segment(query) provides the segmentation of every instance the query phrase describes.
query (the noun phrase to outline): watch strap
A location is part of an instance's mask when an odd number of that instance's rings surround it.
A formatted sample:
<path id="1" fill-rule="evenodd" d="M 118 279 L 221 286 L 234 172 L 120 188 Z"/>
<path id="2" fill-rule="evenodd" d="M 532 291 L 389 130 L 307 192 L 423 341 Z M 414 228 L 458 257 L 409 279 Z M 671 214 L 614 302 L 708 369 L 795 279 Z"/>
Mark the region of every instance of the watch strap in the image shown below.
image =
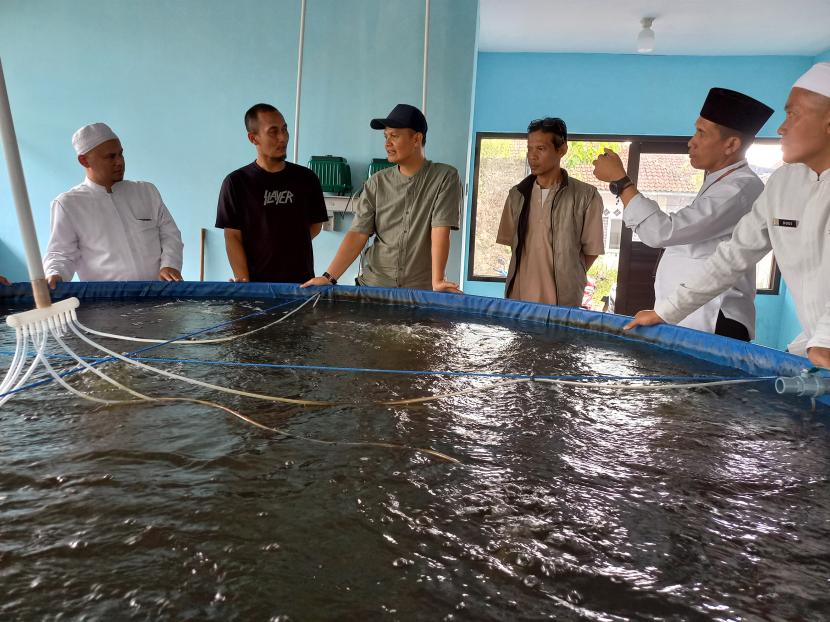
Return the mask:
<path id="1" fill-rule="evenodd" d="M 622 178 L 618 180 L 614 181 L 609 184 L 609 189 L 611 193 L 617 197 L 619 197 L 626 188 L 630 186 L 634 185 L 632 180 L 626 175 Z"/>

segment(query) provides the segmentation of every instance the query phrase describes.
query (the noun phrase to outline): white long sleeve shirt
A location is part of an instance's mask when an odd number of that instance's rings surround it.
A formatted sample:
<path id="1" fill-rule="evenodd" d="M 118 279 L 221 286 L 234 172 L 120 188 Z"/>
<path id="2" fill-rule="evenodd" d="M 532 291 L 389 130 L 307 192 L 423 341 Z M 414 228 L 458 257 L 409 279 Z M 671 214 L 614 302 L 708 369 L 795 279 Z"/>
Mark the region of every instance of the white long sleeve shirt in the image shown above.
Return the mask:
<path id="1" fill-rule="evenodd" d="M 146 182 L 121 181 L 112 186 L 112 192 L 86 178 L 82 183 L 57 197 L 51 205 L 51 233 L 44 261 L 45 276 L 58 275 L 65 281 L 70 281 L 76 272 L 81 281 L 159 280 L 159 270 L 164 266 L 181 270 L 183 245 L 180 232 L 154 185 Z"/>
<path id="2" fill-rule="evenodd" d="M 746 270 L 757 262 L 771 249 L 794 300 L 802 332 L 789 346 L 789 352 L 803 356 L 810 347 L 830 347 L 830 169 L 818 174 L 802 163 L 783 166 L 770 177 L 765 189 L 749 213 L 738 223 L 730 240 L 721 244 L 705 265 L 703 274 L 683 284 L 668 297 L 656 303 L 655 310 L 665 321 L 673 323 L 725 290 Z"/>
<path id="3" fill-rule="evenodd" d="M 764 184 L 743 160 L 708 175 L 692 204 L 670 214 L 663 212 L 656 202 L 640 194 L 631 199 L 623 212 L 623 221 L 650 247 L 666 249 L 659 263 L 655 280 L 655 299 L 660 300 L 669 296 L 680 284 L 691 280 L 704 269 L 705 262 L 713 254 L 720 243 L 729 239 L 737 223 L 752 209 L 752 205 L 764 189 Z M 755 315 L 755 264 L 751 264 L 734 282 L 730 288 L 677 322 L 681 326 L 714 333 L 719 310 L 728 318 L 739 322 L 748 329 L 750 337 L 754 337 Z"/>

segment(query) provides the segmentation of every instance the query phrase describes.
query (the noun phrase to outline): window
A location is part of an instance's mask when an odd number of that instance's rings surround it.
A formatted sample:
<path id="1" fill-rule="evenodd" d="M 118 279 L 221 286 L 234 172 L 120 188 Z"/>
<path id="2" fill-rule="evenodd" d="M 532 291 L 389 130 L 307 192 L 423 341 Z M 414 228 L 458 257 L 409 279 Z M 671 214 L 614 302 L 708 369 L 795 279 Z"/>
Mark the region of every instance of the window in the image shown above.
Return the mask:
<path id="1" fill-rule="evenodd" d="M 597 286 L 597 299 L 592 307 L 603 308 L 599 298 L 616 283 L 621 246 L 625 237 L 621 216 L 623 207 L 608 190 L 607 184 L 594 179 L 592 161 L 606 146 L 617 151 L 629 168 L 636 167 L 638 174 L 638 185 L 666 211 L 672 212 L 690 204 L 703 181 L 703 172 L 691 168 L 685 149 L 685 138 L 596 137 L 583 135 L 569 137 L 569 151 L 561 163 L 571 176 L 595 186 L 603 200 L 604 207 L 603 220 L 606 254 L 598 259 L 589 274 Z M 480 133 L 476 137 L 475 166 L 467 280 L 482 281 L 505 281 L 510 261 L 510 248 L 495 242 L 503 208 L 509 189 L 529 174 L 526 159 L 526 134 Z M 782 163 L 779 141 L 758 139 L 748 152 L 748 163 L 763 181 Z M 769 255 L 757 265 L 758 293 L 777 294 L 780 277 L 773 257 Z M 678 147 L 662 148 L 658 145 L 670 143 Z M 633 143 L 637 152 L 628 156 Z M 656 149 L 646 148 L 647 144 L 658 144 Z"/>
<path id="2" fill-rule="evenodd" d="M 607 232 L 605 246 L 607 251 L 619 251 L 621 242 L 622 224 L 622 218 L 614 218 L 607 223 L 609 224 L 604 224 L 605 231 Z"/>
<path id="3" fill-rule="evenodd" d="M 527 144 L 525 135 L 478 134 L 476 145 L 476 171 L 473 193 L 473 209 L 468 266 L 468 279 L 480 281 L 504 281 L 508 271 L 511 255 L 510 247 L 496 243 L 498 227 L 509 189 L 529 174 L 526 158 Z M 572 177 L 593 185 L 599 190 L 604 204 L 603 223 L 606 253 L 597 260 L 589 273 L 595 284 L 593 308 L 602 309 L 602 296 L 607 296 L 616 282 L 622 226 L 622 206 L 608 190 L 606 184 L 595 179 L 592 173 L 594 158 L 606 147 L 627 153 L 627 143 L 612 141 L 581 140 L 577 137 L 570 137 L 568 153 L 561 163 Z"/>
<path id="4" fill-rule="evenodd" d="M 778 140 L 759 139 L 747 150 L 747 160 L 749 165 L 765 184 L 773 172 L 783 165 L 783 154 Z M 771 252 L 759 262 L 756 269 L 756 286 L 758 294 L 778 294 L 780 285 L 780 273 Z"/>
<path id="5" fill-rule="evenodd" d="M 476 172 L 474 185 L 473 208 L 468 273 L 471 280 L 497 281 L 506 279 L 511 254 L 509 247 L 497 244 L 496 239 L 501 215 L 509 189 L 529 174 L 526 159 L 527 143 L 524 135 L 514 137 L 479 135 L 476 146 Z"/>

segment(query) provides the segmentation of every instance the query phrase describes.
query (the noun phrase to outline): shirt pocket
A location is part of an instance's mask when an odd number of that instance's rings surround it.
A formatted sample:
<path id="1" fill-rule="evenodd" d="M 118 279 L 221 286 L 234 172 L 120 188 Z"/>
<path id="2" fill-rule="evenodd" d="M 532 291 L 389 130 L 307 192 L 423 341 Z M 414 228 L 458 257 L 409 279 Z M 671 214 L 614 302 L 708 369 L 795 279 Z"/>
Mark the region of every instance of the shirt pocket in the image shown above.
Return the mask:
<path id="1" fill-rule="evenodd" d="M 161 247 L 158 223 L 154 218 L 145 217 L 147 218 L 135 218 L 132 227 L 131 235 L 142 252 L 155 255 L 161 253 Z"/>
<path id="2" fill-rule="evenodd" d="M 804 239 L 804 228 L 802 222 L 798 222 L 797 226 L 784 226 L 776 224 L 775 219 L 768 229 L 773 250 L 778 267 L 783 271 L 788 272 L 801 270 L 801 266 L 805 263 L 805 258 L 801 253 L 787 252 L 790 249 L 804 248 L 810 246 L 809 239 Z M 782 251 L 776 252 L 776 249 L 786 249 Z"/>
<path id="3" fill-rule="evenodd" d="M 149 229 L 155 229 L 159 226 L 156 220 L 148 217 L 149 218 L 134 218 L 133 228 L 137 231 L 143 231 Z"/>
<path id="4" fill-rule="evenodd" d="M 158 213 L 149 204 L 137 204 L 133 202 L 127 202 L 128 210 L 124 214 L 125 220 L 128 220 L 130 228 L 136 231 L 143 231 L 149 229 L 158 227 Z"/>
<path id="5" fill-rule="evenodd" d="M 138 238 L 143 240 L 146 239 L 158 239 L 158 223 L 153 219 L 135 219 L 135 221 L 132 228 Z"/>

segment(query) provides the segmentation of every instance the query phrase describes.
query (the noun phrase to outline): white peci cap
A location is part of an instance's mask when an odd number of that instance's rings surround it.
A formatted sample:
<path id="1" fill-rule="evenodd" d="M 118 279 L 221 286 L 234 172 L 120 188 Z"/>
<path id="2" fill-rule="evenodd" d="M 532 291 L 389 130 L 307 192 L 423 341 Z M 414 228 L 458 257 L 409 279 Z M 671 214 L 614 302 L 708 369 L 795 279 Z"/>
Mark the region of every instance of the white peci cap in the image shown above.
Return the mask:
<path id="1" fill-rule="evenodd" d="M 799 78 L 793 86 L 814 92 L 824 96 L 830 98 L 830 62 L 822 62 L 814 65 L 804 74 Z"/>
<path id="2" fill-rule="evenodd" d="M 72 144 L 77 155 L 83 155 L 88 153 L 93 149 L 104 142 L 118 138 L 109 126 L 104 123 L 93 123 L 82 127 L 75 132 L 72 137 Z"/>

